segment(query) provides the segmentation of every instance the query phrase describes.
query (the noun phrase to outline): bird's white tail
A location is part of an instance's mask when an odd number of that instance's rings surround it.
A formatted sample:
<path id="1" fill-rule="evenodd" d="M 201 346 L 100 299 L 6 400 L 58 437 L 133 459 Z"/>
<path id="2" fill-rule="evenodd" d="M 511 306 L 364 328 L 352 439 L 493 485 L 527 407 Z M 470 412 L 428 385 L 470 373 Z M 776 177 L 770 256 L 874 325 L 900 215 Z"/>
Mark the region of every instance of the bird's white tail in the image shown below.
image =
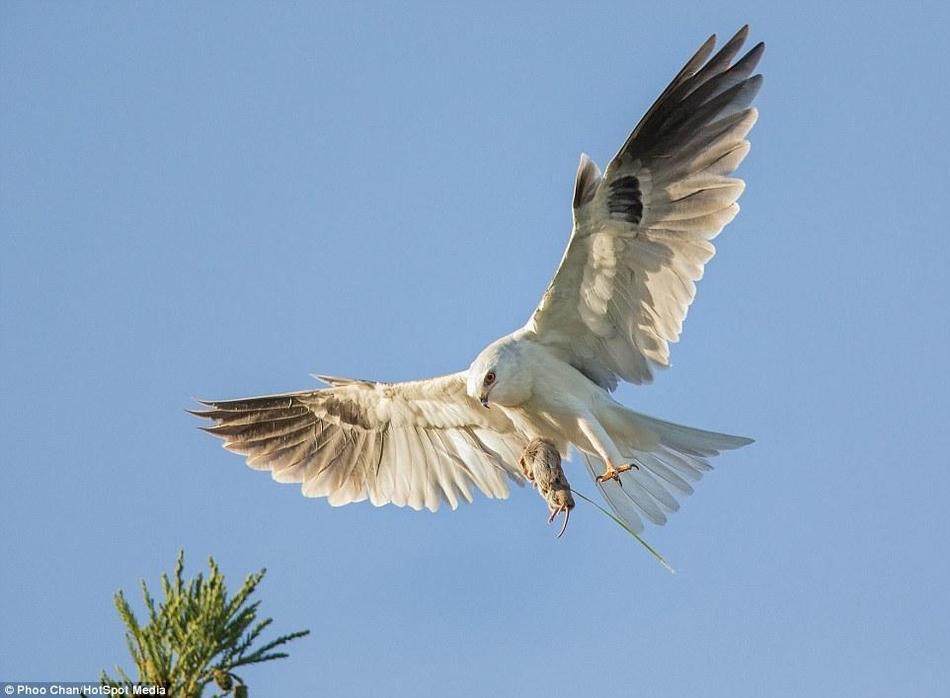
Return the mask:
<path id="1" fill-rule="evenodd" d="M 647 416 L 614 403 L 598 416 L 614 443 L 629 462 L 638 468 L 621 474 L 622 488 L 616 480 L 597 484 L 612 511 L 635 531 L 643 531 L 642 516 L 659 525 L 666 523 L 668 513 L 678 510 L 679 504 L 673 494 L 688 495 L 694 491 L 691 482 L 698 481 L 704 472 L 713 469 L 708 460 L 723 451 L 735 449 L 753 443 L 752 439 L 688 427 Z M 588 469 L 594 478 L 605 469 L 598 457 L 584 453 Z"/>

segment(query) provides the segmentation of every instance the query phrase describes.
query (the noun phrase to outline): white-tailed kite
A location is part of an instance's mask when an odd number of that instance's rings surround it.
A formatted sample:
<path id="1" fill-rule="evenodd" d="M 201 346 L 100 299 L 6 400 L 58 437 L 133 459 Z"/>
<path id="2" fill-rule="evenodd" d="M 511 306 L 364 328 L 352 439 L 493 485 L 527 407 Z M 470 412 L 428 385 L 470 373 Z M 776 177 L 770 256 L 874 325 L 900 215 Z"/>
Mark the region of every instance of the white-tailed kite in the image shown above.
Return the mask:
<path id="1" fill-rule="evenodd" d="M 214 421 L 207 431 L 223 439 L 225 448 L 244 455 L 250 467 L 269 471 L 277 482 L 301 483 L 304 496 L 325 497 L 333 507 L 368 499 L 376 506 L 389 504 L 436 511 L 443 501 L 453 509 L 476 488 L 492 499 L 508 497 L 508 479 L 521 483 L 524 477 L 519 462 L 528 444 L 540 439 L 566 457 L 572 445 L 584 456 L 589 471 L 615 514 L 634 531 L 642 530 L 641 516 L 659 525 L 679 506 L 673 494 L 687 495 L 717 453 L 749 444 L 750 439 L 681 426 L 631 411 L 610 396 L 620 380 L 639 384 L 651 381 L 653 368 L 669 365 L 669 343 L 677 341 L 698 280 L 715 250 L 710 241 L 736 216 L 744 182 L 730 176 L 750 150 L 746 136 L 758 117 L 751 103 L 761 84 L 761 75 L 752 75 L 765 47 L 761 42 L 733 63 L 749 31 L 745 26 L 713 57 L 714 35 L 702 45 L 646 113 L 603 173 L 586 155 L 581 155 L 573 195 L 573 229 L 561 263 L 534 313 L 523 327 L 487 346 L 464 372 L 424 380 L 394 383 L 320 376 L 328 388 L 237 400 L 209 401 L 196 414 Z"/>

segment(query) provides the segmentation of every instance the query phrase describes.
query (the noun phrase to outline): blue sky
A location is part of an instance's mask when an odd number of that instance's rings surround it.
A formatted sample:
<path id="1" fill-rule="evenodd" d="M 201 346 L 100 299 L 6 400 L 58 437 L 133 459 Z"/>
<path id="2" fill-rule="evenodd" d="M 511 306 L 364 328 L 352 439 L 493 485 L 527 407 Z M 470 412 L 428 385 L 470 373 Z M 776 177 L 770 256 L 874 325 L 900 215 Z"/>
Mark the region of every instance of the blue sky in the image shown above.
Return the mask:
<path id="1" fill-rule="evenodd" d="M 182 546 L 194 571 L 213 553 L 235 583 L 250 569 L 269 568 L 261 596 L 277 630 L 312 629 L 287 660 L 245 672 L 255 695 L 479 695 L 934 696 L 950 682 L 948 419 L 947 171 L 946 7 L 940 4 L 754 3 L 547 5 L 118 4 L 5 2 L 0 9 L 0 433 L 4 449 L 0 475 L 0 677 L 82 680 L 128 659 L 110 597 L 168 569 Z M 709 32 L 725 38 L 746 21 L 768 48 L 742 212 L 722 236 L 668 370 L 650 388 L 621 388 L 621 401 L 669 420 L 757 437 L 755 446 L 726 455 L 669 524 L 646 535 L 680 570 L 671 577 L 613 525 L 581 502 L 565 539 L 556 542 L 539 498 L 530 491 L 436 515 L 360 504 L 336 510 L 247 468 L 200 431 L 184 411 L 193 396 L 229 397 L 306 388 L 309 371 L 397 380 L 464 368 L 484 344 L 524 323 L 554 270 L 570 229 L 570 187 L 581 150 L 604 164 L 658 92 Z M 593 491 L 579 466 L 568 471 L 577 489 Z"/>

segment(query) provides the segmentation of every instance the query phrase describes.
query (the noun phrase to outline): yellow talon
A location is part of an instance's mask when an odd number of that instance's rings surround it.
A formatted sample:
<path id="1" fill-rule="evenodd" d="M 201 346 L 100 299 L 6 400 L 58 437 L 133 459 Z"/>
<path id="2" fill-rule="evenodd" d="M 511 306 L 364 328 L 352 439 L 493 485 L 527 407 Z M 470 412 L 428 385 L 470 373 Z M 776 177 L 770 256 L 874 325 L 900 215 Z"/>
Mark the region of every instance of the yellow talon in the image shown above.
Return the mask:
<path id="1" fill-rule="evenodd" d="M 619 476 L 623 473 L 633 469 L 639 469 L 636 464 L 626 464 L 615 467 L 608 465 L 603 473 L 597 476 L 596 481 L 600 483 L 607 482 L 611 480 L 615 480 L 622 485 Z"/>

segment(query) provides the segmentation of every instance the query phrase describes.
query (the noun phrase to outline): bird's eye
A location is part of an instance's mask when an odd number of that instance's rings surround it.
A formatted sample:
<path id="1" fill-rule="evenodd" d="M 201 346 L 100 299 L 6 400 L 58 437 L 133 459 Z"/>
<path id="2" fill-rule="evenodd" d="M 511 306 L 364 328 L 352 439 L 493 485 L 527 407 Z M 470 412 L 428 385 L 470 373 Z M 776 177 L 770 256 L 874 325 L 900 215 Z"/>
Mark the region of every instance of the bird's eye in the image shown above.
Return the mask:
<path id="1" fill-rule="evenodd" d="M 494 371 L 489 371 L 486 375 L 484 379 L 484 385 L 490 385 L 496 380 L 496 376 Z"/>

